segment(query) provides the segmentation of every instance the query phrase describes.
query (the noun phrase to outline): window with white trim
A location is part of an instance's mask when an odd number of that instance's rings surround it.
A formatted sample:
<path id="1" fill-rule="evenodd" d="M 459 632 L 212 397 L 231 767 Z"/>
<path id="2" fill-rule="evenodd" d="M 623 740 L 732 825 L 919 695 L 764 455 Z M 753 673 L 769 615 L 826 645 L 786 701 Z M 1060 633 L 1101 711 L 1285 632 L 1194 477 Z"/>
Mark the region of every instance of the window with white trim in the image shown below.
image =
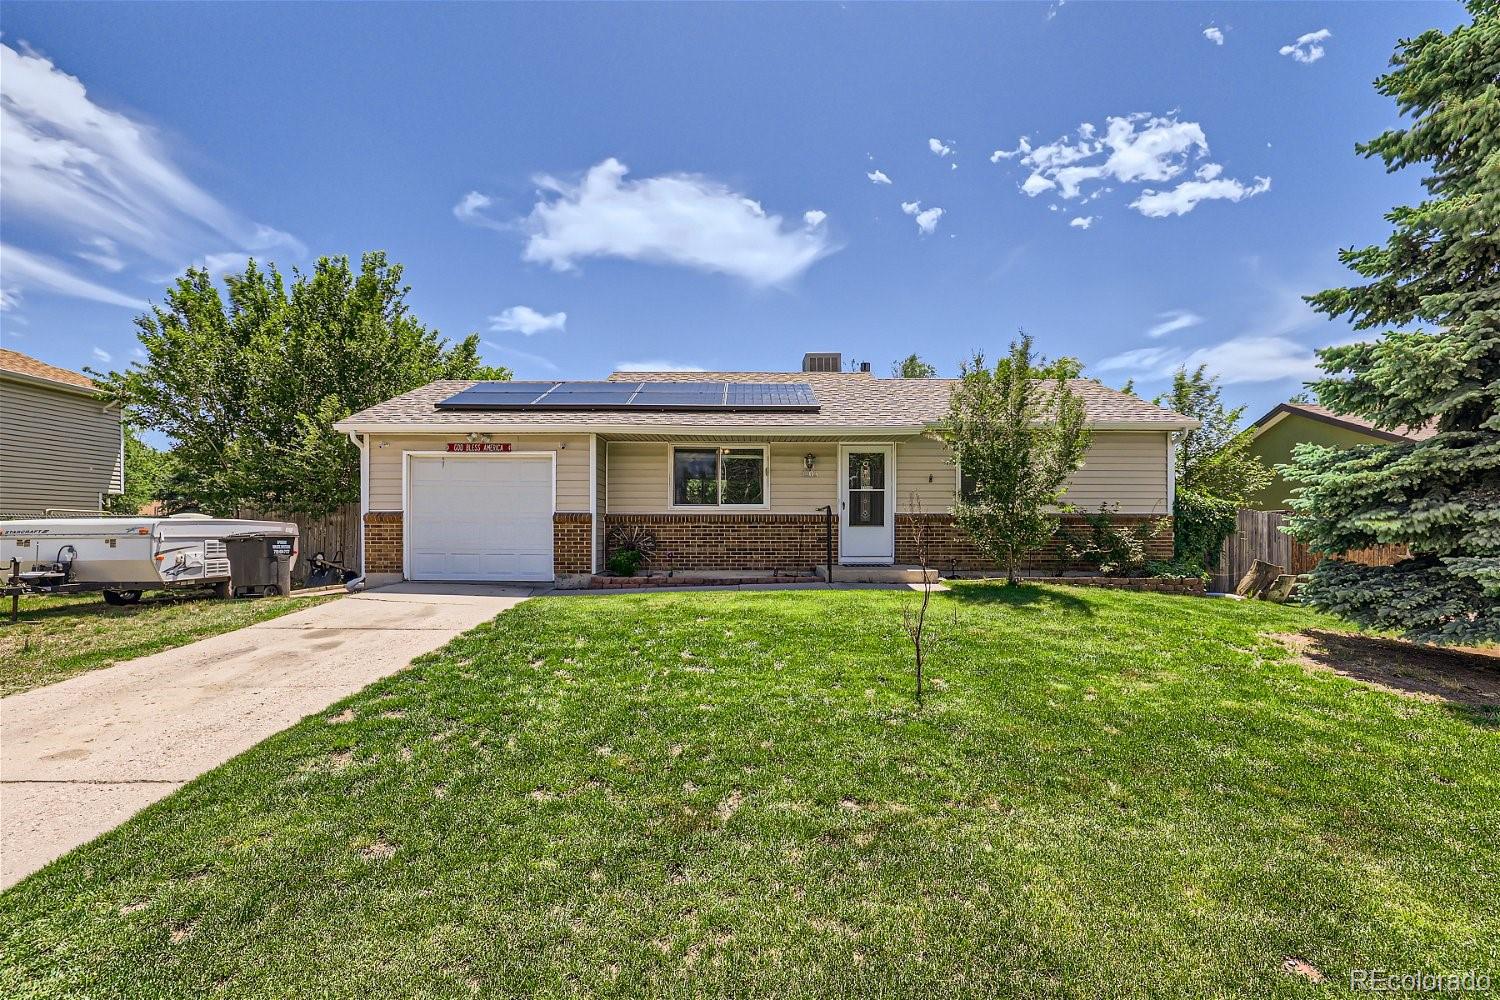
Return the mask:
<path id="1" fill-rule="evenodd" d="M 672 452 L 672 506 L 733 507 L 760 507 L 765 505 L 766 489 L 766 449 L 762 447 L 673 447 Z"/>

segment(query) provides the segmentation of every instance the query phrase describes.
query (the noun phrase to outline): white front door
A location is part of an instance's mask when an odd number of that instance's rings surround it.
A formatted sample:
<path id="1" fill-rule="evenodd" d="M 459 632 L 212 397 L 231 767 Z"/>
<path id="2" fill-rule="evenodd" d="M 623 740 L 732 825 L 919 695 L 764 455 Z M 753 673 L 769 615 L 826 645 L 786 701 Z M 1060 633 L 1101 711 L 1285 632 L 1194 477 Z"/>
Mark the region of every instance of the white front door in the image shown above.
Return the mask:
<path id="1" fill-rule="evenodd" d="M 405 576 L 414 581 L 548 581 L 553 579 L 553 465 L 552 456 L 408 456 L 407 504 L 405 514 L 406 551 Z"/>
<path id="2" fill-rule="evenodd" d="M 894 561 L 894 505 L 895 493 L 894 447 L 889 445 L 847 445 L 840 448 L 840 561 L 847 563 L 890 563 Z"/>

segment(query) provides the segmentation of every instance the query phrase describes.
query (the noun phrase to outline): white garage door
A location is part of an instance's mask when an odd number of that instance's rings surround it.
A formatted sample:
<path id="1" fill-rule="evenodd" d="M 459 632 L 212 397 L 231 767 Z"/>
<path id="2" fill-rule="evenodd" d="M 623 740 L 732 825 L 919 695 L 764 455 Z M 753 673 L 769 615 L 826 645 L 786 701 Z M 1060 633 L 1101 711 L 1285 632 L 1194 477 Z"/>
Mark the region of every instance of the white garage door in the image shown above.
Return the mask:
<path id="1" fill-rule="evenodd" d="M 447 581 L 544 581 L 553 580 L 553 464 L 550 456 L 466 457 L 413 457 L 408 458 L 407 537 L 407 577 L 414 580 Z"/>

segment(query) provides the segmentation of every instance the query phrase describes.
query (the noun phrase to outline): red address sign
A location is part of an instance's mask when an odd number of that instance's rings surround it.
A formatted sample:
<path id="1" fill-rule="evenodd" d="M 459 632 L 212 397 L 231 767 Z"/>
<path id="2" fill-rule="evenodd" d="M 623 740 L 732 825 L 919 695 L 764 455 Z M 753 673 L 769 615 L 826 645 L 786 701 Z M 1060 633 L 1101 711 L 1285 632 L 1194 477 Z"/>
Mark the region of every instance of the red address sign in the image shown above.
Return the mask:
<path id="1" fill-rule="evenodd" d="M 512 443 L 466 442 L 450 442 L 446 444 L 446 452 L 471 453 L 506 453 L 512 450 Z"/>

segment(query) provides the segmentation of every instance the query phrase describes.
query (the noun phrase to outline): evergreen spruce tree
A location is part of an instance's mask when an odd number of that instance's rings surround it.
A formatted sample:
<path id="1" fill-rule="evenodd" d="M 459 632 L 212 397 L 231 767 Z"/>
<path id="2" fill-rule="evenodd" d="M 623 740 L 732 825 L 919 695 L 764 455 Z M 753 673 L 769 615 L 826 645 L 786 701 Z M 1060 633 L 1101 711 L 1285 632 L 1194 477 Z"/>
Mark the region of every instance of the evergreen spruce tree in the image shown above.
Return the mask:
<path id="1" fill-rule="evenodd" d="M 1378 91 L 1393 98 L 1410 123 L 1356 147 L 1362 155 L 1380 157 L 1391 171 L 1420 163 L 1427 167 L 1426 200 L 1388 213 L 1394 231 L 1384 244 L 1343 251 L 1340 259 L 1368 283 L 1310 295 L 1309 302 L 1329 317 L 1348 317 L 1357 330 L 1393 329 L 1375 341 L 1320 350 L 1325 378 L 1312 384 L 1323 405 L 1388 429 L 1419 428 L 1433 433 L 1419 441 L 1337 450 L 1304 444 L 1285 473 L 1302 484 L 1291 532 L 1319 551 L 1334 554 L 1379 543 L 1406 543 L 1412 557 L 1394 566 L 1368 567 L 1331 559 L 1322 560 L 1305 592 L 1311 603 L 1366 625 L 1395 629 L 1419 640 L 1458 644 L 1500 640 L 1500 266 L 1500 2 L 1472 0 L 1473 22 L 1447 33 L 1434 30 L 1399 44 L 1390 72 L 1375 82 Z"/>

